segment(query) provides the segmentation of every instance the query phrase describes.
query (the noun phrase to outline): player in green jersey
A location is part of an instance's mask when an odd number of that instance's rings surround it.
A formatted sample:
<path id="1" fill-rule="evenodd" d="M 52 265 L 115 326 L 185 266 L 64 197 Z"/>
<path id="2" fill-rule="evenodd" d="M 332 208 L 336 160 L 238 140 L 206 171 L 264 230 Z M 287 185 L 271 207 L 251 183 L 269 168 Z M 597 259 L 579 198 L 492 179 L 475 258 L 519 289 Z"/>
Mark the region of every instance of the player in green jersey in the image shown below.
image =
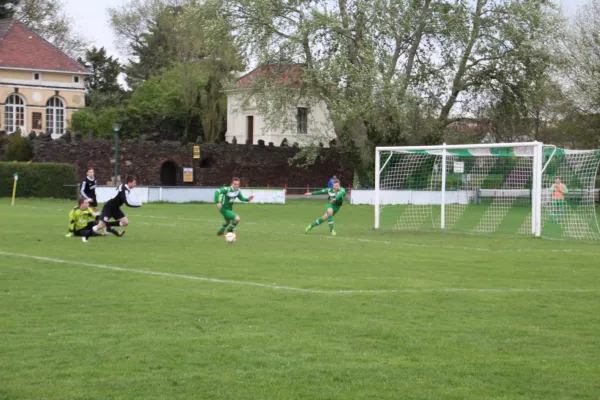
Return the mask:
<path id="1" fill-rule="evenodd" d="M 244 202 L 248 202 L 253 201 L 254 197 L 245 198 L 241 193 L 239 189 L 241 179 L 234 177 L 231 182 L 231 186 L 227 186 L 219 189 L 215 192 L 215 201 L 220 212 L 224 219 L 224 223 L 217 233 L 217 235 L 222 236 L 227 232 L 232 232 L 239 223 L 241 218 L 232 210 L 233 202 L 237 199 Z"/>
<path id="2" fill-rule="evenodd" d="M 327 194 L 328 198 L 326 212 L 323 216 L 312 223 L 304 231 L 308 233 L 313 228 L 321 224 L 325 221 L 326 219 L 329 225 L 331 235 L 336 236 L 337 234 L 334 228 L 334 223 L 333 216 L 337 214 L 343 204 L 344 198 L 346 193 L 344 188 L 340 187 L 340 180 L 334 179 L 332 188 L 325 189 L 314 192 L 309 192 L 305 193 L 305 196 L 309 196 Z"/>

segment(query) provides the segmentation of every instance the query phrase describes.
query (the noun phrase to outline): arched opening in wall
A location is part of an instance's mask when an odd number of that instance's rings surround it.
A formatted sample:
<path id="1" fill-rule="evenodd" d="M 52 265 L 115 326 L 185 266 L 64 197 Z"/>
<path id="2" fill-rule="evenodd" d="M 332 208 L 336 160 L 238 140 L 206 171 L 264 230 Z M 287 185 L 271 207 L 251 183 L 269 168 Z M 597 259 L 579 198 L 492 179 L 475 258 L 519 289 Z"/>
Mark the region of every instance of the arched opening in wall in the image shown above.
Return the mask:
<path id="1" fill-rule="evenodd" d="M 165 161 L 161 167 L 160 178 L 161 182 L 161 186 L 177 186 L 177 168 L 176 164 L 171 161 Z"/>
<path id="2" fill-rule="evenodd" d="M 201 158 L 199 166 L 201 167 L 199 168 L 212 168 L 213 166 L 214 161 L 212 157 L 210 156 L 206 157 Z"/>

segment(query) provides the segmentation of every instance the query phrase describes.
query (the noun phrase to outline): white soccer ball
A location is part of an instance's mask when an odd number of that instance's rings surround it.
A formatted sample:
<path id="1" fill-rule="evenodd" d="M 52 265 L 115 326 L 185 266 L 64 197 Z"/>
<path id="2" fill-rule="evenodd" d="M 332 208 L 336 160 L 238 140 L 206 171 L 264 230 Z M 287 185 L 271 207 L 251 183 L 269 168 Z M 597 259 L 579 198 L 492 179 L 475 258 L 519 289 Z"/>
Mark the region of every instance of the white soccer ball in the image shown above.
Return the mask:
<path id="1" fill-rule="evenodd" d="M 228 243 L 232 243 L 236 241 L 236 234 L 234 232 L 230 232 L 226 234 L 225 239 Z"/>

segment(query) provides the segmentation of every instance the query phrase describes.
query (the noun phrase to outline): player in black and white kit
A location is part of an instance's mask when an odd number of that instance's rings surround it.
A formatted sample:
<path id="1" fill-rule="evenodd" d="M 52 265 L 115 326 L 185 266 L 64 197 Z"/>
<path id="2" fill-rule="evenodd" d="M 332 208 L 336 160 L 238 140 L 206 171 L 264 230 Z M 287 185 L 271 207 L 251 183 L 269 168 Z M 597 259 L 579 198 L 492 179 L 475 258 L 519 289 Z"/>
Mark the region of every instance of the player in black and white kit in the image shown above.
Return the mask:
<path id="1" fill-rule="evenodd" d="M 109 233 L 118 232 L 111 227 L 115 226 L 126 226 L 130 223 L 125 215 L 121 210 L 121 208 L 124 204 L 130 207 L 141 207 L 141 202 L 136 202 L 130 199 L 130 191 L 136 187 L 136 178 L 132 176 L 127 176 L 126 180 L 126 184 L 122 184 L 118 187 L 116 196 L 104 204 L 98 225 L 93 228 L 95 232 L 99 229 L 106 228 Z M 122 236 L 126 231 L 120 231 L 117 236 Z M 110 221 L 112 219 L 115 221 Z"/>
<path id="2" fill-rule="evenodd" d="M 80 186 L 80 193 L 83 198 L 88 200 L 89 207 L 93 207 L 91 208 L 95 211 L 96 219 L 99 219 L 99 214 L 100 216 L 95 190 L 97 185 L 95 177 L 93 168 L 89 167 L 86 171 L 86 176 Z"/>

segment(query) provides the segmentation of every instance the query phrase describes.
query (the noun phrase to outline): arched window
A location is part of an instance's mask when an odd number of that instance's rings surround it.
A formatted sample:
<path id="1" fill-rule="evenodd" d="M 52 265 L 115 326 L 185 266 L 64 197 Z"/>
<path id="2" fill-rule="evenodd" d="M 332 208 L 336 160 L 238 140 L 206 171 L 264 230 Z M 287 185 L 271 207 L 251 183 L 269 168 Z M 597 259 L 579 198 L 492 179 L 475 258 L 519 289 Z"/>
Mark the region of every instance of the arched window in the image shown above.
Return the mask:
<path id="1" fill-rule="evenodd" d="M 16 132 L 17 128 L 21 128 L 22 134 L 26 133 L 25 124 L 25 102 L 23 98 L 17 94 L 12 94 L 6 99 L 5 106 L 5 119 L 4 123 L 6 131 L 10 133 Z"/>
<path id="2" fill-rule="evenodd" d="M 65 121 L 65 107 L 63 101 L 58 97 L 51 97 L 46 104 L 46 131 L 50 131 L 51 133 L 61 135 L 64 133 Z"/>

